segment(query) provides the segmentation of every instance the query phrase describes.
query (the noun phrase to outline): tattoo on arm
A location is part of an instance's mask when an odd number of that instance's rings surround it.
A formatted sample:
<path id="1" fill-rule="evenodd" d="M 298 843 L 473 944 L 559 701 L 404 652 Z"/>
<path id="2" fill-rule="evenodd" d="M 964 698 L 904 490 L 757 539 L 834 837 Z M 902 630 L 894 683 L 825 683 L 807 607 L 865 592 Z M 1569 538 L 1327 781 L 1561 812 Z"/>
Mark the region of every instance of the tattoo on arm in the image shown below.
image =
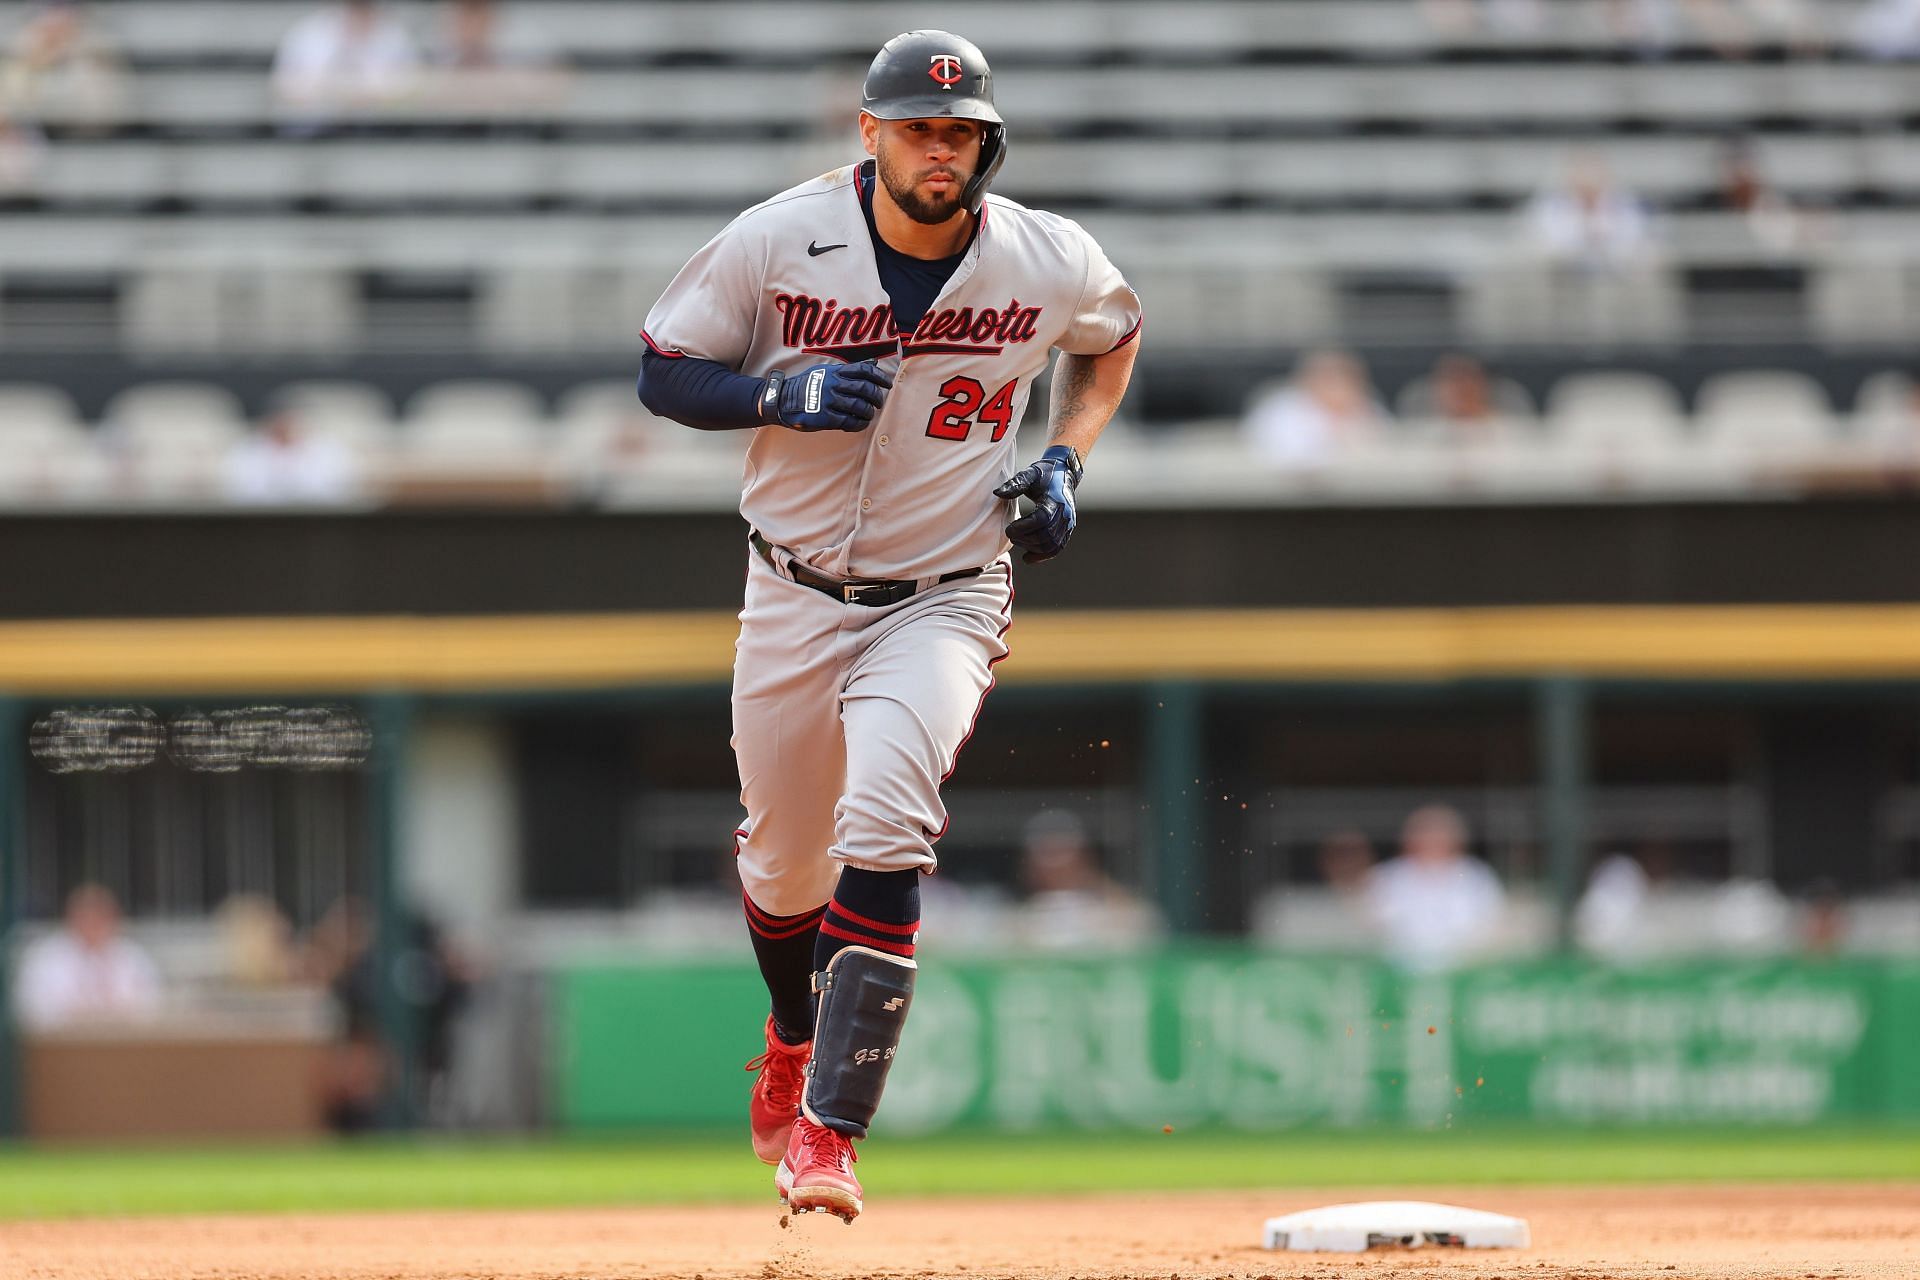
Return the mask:
<path id="1" fill-rule="evenodd" d="M 1087 394 L 1094 385 L 1094 363 L 1092 358 L 1062 353 L 1056 364 L 1052 393 L 1051 436 L 1055 441 L 1087 411 Z"/>

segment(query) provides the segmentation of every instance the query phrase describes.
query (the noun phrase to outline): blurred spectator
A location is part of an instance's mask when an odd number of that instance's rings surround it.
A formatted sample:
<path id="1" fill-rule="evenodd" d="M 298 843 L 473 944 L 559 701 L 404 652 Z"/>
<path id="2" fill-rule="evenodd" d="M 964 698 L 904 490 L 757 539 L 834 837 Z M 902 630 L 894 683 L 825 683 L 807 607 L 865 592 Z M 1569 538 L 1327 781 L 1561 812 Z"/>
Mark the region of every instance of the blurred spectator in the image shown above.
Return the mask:
<path id="1" fill-rule="evenodd" d="M 519 12 L 503 17 L 500 6 L 492 0 L 449 0 L 444 9 L 441 25 L 428 51 L 428 61 L 435 66 L 472 71 L 554 66 L 560 61 L 550 42 Z"/>
<path id="2" fill-rule="evenodd" d="M 224 462 L 223 489 L 230 502 L 252 505 L 326 505 L 347 502 L 359 494 L 361 487 L 352 454 L 338 438 L 306 431 L 295 413 L 283 409 L 266 420 L 259 429 L 237 443 Z"/>
<path id="3" fill-rule="evenodd" d="M 31 200 L 37 188 L 39 171 L 45 148 L 44 138 L 32 126 L 9 117 L 0 105 L 0 206 L 12 203 Z"/>
<path id="4" fill-rule="evenodd" d="M 388 1056 L 380 1038 L 369 956 L 372 944 L 371 924 L 363 905 L 350 898 L 334 903 L 309 931 L 302 962 L 306 977 L 327 989 L 339 1007 L 342 1019 L 342 1033 L 321 1067 L 317 1084 L 327 1125 L 338 1132 L 359 1132 L 375 1126 L 389 1077 Z"/>
<path id="5" fill-rule="evenodd" d="M 1376 858 L 1372 843 L 1364 832 L 1355 827 L 1330 832 L 1321 842 L 1316 852 L 1316 862 L 1323 880 L 1332 894 L 1332 907 L 1340 919 L 1329 922 L 1342 935 L 1344 947 L 1357 949 L 1372 946 L 1376 941 L 1370 893 Z"/>
<path id="6" fill-rule="evenodd" d="M 1471 429 L 1488 424 L 1498 416 L 1493 402 L 1491 381 L 1483 365 L 1469 355 L 1449 354 L 1437 359 L 1430 375 L 1430 415 L 1448 423 Z"/>
<path id="7" fill-rule="evenodd" d="M 440 106 L 492 114 L 550 104 L 562 98 L 568 86 L 556 50 L 521 9 L 505 14 L 493 0 L 450 0 L 442 9 L 441 22 L 427 50 L 427 61 L 437 72 L 429 92 Z"/>
<path id="8" fill-rule="evenodd" d="M 1367 891 L 1370 912 L 1388 956 L 1409 970 L 1428 971 L 1448 968 L 1487 946 L 1503 921 L 1506 905 L 1505 893 L 1491 869 L 1467 852 L 1468 834 L 1464 818 L 1454 808 L 1433 804 L 1414 811 L 1402 825 L 1400 854 L 1374 870 Z"/>
<path id="9" fill-rule="evenodd" d="M 1753 144 L 1745 138 L 1733 138 L 1724 143 L 1719 156 L 1719 181 L 1711 203 L 1716 208 L 1740 215 L 1754 246 L 1767 255 L 1785 254 L 1802 246 L 1808 230 L 1806 222 L 1788 199 L 1769 184 L 1763 173 Z"/>
<path id="10" fill-rule="evenodd" d="M 290 923 L 272 900 L 256 894 L 234 894 L 221 903 L 214 913 L 228 981 L 240 987 L 265 988 L 286 984 L 297 976 L 298 968 Z"/>
<path id="11" fill-rule="evenodd" d="M 1842 950 L 1849 930 L 1848 910 L 1845 896 L 1836 882 L 1822 879 L 1809 886 L 1802 897 L 1800 947 L 1804 952 L 1814 955 L 1832 955 Z"/>
<path id="12" fill-rule="evenodd" d="M 1823 43 L 1816 11 L 1803 0 L 1608 0 L 1607 17 L 1616 36 L 1645 57 L 1662 57 L 1684 41 L 1702 42 L 1722 58 L 1745 59 L 1761 48 L 1786 47 L 1798 53 L 1818 53 Z"/>
<path id="13" fill-rule="evenodd" d="M 108 130 L 124 117 L 127 94 L 125 74 L 117 51 L 98 29 L 84 5 L 58 0 L 40 5 L 10 41 L 4 69 L 0 69 L 0 114 L 71 127 L 84 133 Z"/>
<path id="14" fill-rule="evenodd" d="M 108 888 L 84 883 L 69 894 L 62 928 L 28 945 L 21 958 L 14 991 L 16 1017 L 29 1031 L 44 1031 L 75 1025 L 139 1021 L 153 1017 L 162 1005 L 162 984 L 158 970 L 145 951 L 122 934 L 119 904 Z"/>
<path id="15" fill-rule="evenodd" d="M 1071 813 L 1052 810 L 1040 812 L 1025 825 L 1020 875 L 1027 897 L 1021 907 L 1017 932 L 1022 941 L 1036 949 L 1061 950 L 1093 945 L 1137 945 L 1161 936 L 1165 928 L 1157 912 L 1136 894 L 1112 880 L 1100 869 L 1098 858 L 1082 822 Z"/>
<path id="16" fill-rule="evenodd" d="M 1814 17 L 1803 0 L 1686 0 L 1689 20 L 1703 42 L 1722 58 L 1745 59 L 1760 49 L 1784 47 L 1803 54 L 1819 53 L 1822 43 Z"/>
<path id="17" fill-rule="evenodd" d="M 340 114 L 395 100 L 410 90 L 420 59 L 415 43 L 402 22 L 372 0 L 346 0 L 302 17 L 283 37 L 273 63 L 273 85 L 276 99 L 291 115 L 294 129 L 305 132 L 319 129 Z"/>
<path id="18" fill-rule="evenodd" d="M 1486 34 L 1515 40 L 1540 37 L 1547 25 L 1547 12 L 1543 0 L 1421 0 L 1421 12 L 1430 30 L 1445 38 L 1460 39 Z"/>
<path id="19" fill-rule="evenodd" d="M 343 1014 L 343 1036 L 326 1064 L 321 1086 L 329 1126 L 340 1132 L 366 1131 L 379 1123 L 381 1105 L 395 1080 L 396 1056 L 383 1037 L 375 960 L 374 923 L 365 905 L 354 899 L 343 899 L 333 905 L 311 931 L 304 961 L 308 978 L 326 985 Z M 402 922 L 402 949 L 394 965 L 396 993 L 414 1030 L 411 1074 L 423 1105 L 441 1091 L 450 1065 L 453 1021 L 465 1002 L 472 980 L 472 968 L 433 922 L 416 912 L 407 912 Z"/>
<path id="20" fill-rule="evenodd" d="M 1377 442 L 1388 418 L 1370 383 L 1365 366 L 1357 357 L 1344 351 L 1328 350 L 1304 355 L 1289 381 L 1258 396 L 1248 409 L 1243 428 L 1252 451 L 1266 462 L 1291 466 L 1311 466 L 1324 463 L 1340 453 Z"/>
<path id="21" fill-rule="evenodd" d="M 1920 57 L 1920 0 L 1874 0 L 1856 15 L 1848 31 L 1849 42 L 1861 55 L 1880 60 L 1904 60 Z"/>
<path id="22" fill-rule="evenodd" d="M 1437 358 L 1429 373 L 1404 389 L 1399 406 L 1402 419 L 1439 431 L 1445 444 L 1470 445 L 1488 442 L 1509 433 L 1517 423 L 1532 417 L 1532 407 L 1524 389 L 1512 382 L 1494 379 L 1478 358 L 1462 353 L 1448 353 Z"/>
<path id="23" fill-rule="evenodd" d="M 1605 14 L 1613 36 L 1642 57 L 1663 58 L 1679 40 L 1681 33 L 1680 15 L 1674 0 L 1606 0 Z"/>
<path id="24" fill-rule="evenodd" d="M 1647 870 L 1637 858 L 1625 853 L 1615 853 L 1601 860 L 1593 871 L 1587 887 L 1574 909 L 1573 932 L 1577 946 L 1590 953 L 1616 962 L 1639 958 L 1647 950 L 1646 909 L 1652 883 Z"/>
<path id="25" fill-rule="evenodd" d="M 1372 845 L 1364 832 L 1356 828 L 1346 828 L 1331 833 L 1321 842 L 1316 855 L 1318 868 L 1325 883 L 1343 898 L 1365 896 L 1376 857 Z"/>
<path id="26" fill-rule="evenodd" d="M 1653 245 L 1648 213 L 1638 197 L 1615 184 L 1604 157 L 1584 152 L 1568 159 L 1565 179 L 1538 192 L 1528 207 L 1526 221 L 1529 237 L 1536 250 L 1554 264 L 1600 274 L 1618 273 L 1643 262 Z"/>

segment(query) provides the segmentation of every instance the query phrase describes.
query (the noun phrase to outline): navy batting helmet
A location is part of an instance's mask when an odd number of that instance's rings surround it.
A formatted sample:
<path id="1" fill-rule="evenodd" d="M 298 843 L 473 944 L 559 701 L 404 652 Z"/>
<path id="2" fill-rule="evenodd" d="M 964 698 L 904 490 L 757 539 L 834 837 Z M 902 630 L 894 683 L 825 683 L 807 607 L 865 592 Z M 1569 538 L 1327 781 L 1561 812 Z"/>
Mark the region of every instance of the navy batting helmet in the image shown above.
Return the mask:
<path id="1" fill-rule="evenodd" d="M 881 120 L 900 120 L 937 117 L 954 117 L 980 121 L 985 125 L 979 168 L 963 189 L 963 200 L 970 211 L 977 212 L 1006 155 L 1006 127 L 993 102 L 992 75 L 983 53 L 971 41 L 942 30 L 915 30 L 896 36 L 881 47 L 870 67 L 863 84 L 861 110 Z"/>

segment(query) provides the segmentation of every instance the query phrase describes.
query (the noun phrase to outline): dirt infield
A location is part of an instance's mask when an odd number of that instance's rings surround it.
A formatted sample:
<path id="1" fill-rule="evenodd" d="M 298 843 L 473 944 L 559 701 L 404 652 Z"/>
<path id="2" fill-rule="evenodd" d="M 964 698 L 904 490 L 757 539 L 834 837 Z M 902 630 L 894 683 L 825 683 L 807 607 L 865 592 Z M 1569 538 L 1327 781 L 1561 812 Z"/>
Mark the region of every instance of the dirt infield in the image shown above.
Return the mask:
<path id="1" fill-rule="evenodd" d="M 1920 1184 L 1826 1186 L 1419 1190 L 1249 1193 L 1071 1198 L 1046 1201 L 875 1201 L 857 1225 L 809 1214 L 782 1225 L 777 1206 L 578 1211 L 173 1218 L 0 1224 L 0 1275 L 13 1280 L 428 1280 L 788 1280 L 995 1280 L 1004 1276 L 1035 1280 L 1200 1279 L 1503 1277 L 1507 1280 L 1825 1280 L 1836 1277 L 1911 1280 L 1920 1274 Z M 1349 1255 L 1271 1253 L 1257 1247 L 1263 1218 L 1319 1204 L 1410 1195 L 1473 1205 L 1529 1217 L 1536 1245 L 1527 1251 L 1416 1250 Z"/>

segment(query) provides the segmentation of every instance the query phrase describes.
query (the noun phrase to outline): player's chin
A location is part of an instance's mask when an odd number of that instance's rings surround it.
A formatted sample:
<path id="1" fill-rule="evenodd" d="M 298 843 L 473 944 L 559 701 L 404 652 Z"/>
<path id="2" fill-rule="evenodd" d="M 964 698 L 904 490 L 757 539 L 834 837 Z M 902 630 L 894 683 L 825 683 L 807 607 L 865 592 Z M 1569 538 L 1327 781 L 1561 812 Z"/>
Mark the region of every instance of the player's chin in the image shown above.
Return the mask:
<path id="1" fill-rule="evenodd" d="M 923 184 L 917 195 L 914 208 L 908 211 L 916 220 L 930 225 L 946 222 L 962 209 L 961 188 L 958 184 L 948 185 Z"/>

